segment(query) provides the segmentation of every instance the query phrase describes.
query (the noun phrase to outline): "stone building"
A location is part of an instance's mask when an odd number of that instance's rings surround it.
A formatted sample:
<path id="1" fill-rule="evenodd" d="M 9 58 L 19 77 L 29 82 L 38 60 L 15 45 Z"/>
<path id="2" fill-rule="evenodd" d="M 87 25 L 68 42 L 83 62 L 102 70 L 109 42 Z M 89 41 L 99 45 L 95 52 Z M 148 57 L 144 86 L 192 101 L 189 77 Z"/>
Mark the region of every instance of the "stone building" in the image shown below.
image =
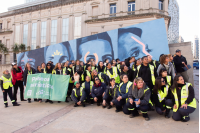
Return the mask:
<path id="1" fill-rule="evenodd" d="M 0 41 L 9 49 L 9 53 L 0 53 L 0 60 L 1 64 L 9 64 L 14 61 L 16 61 L 16 55 L 12 51 L 12 47 L 15 43 L 20 44 L 25 44 L 27 50 L 31 50 L 42 47 L 78 38 L 87 36 L 98 33 L 132 25 L 161 18 L 165 18 L 166 31 L 168 31 L 170 20 L 168 12 L 168 8 L 169 0 L 26 0 L 24 4 L 8 8 L 8 12 L 2 13 L 0 15 Z"/>

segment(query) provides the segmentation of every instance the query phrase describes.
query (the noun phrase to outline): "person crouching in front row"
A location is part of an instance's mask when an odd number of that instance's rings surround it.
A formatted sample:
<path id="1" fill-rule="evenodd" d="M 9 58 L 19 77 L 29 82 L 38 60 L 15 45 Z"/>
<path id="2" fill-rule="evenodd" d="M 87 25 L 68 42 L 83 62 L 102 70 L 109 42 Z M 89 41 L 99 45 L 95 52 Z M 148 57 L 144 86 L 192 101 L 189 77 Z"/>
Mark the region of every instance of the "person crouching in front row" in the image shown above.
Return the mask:
<path id="1" fill-rule="evenodd" d="M 82 105 L 84 108 L 85 106 L 85 105 L 84 101 L 86 97 L 85 90 L 84 88 L 80 87 L 80 83 L 76 81 L 75 84 L 74 82 L 75 87 L 72 91 L 71 98 L 75 103 L 74 107 L 76 107 Z"/>
<path id="2" fill-rule="evenodd" d="M 129 100 L 126 105 L 129 111 L 131 111 L 131 113 L 130 118 L 131 118 L 135 117 L 139 115 L 138 110 L 140 110 L 143 115 L 143 116 L 147 121 L 149 120 L 149 116 L 148 116 L 147 112 L 150 108 L 150 99 L 151 93 L 150 89 L 146 85 L 141 77 L 137 77 L 134 81 L 133 86 L 129 91 L 129 92 L 128 96 Z"/>
<path id="3" fill-rule="evenodd" d="M 3 72 L 3 76 L 1 77 L 0 78 L 0 83 L 3 94 L 5 107 L 6 109 L 8 106 L 7 98 L 7 94 L 8 94 L 10 98 L 13 105 L 13 106 L 17 106 L 21 105 L 17 103 L 14 99 L 12 95 L 12 85 L 13 87 L 11 76 L 8 70 L 6 70 Z"/>
<path id="4" fill-rule="evenodd" d="M 104 109 L 106 106 L 107 105 L 109 106 L 107 107 L 108 109 L 112 108 L 112 107 L 114 104 L 115 98 L 116 100 L 116 95 L 118 91 L 118 85 L 115 84 L 115 80 L 116 79 L 112 78 L 110 80 L 110 85 L 108 86 L 107 87 L 105 94 L 103 98 L 103 105 L 102 103 Z"/>
<path id="5" fill-rule="evenodd" d="M 95 80 L 95 82 L 92 88 L 92 94 L 91 92 L 93 99 L 94 97 L 94 102 L 97 102 L 97 106 L 101 106 L 100 105 L 103 101 L 103 97 L 105 93 L 106 89 L 106 84 L 102 83 L 98 77 L 96 77 Z"/>

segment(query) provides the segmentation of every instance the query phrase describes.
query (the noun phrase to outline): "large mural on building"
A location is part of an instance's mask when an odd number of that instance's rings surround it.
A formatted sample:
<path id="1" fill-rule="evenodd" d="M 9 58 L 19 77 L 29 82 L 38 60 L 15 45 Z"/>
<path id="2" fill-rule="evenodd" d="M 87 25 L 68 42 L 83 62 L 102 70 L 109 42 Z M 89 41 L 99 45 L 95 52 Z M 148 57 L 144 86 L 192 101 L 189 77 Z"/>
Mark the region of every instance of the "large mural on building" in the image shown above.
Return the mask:
<path id="1" fill-rule="evenodd" d="M 78 59 L 85 62 L 92 58 L 96 60 L 96 62 L 100 61 L 104 61 L 106 59 L 112 60 L 118 58 L 122 61 L 131 56 L 133 56 L 137 59 L 142 57 L 146 55 L 151 55 L 154 60 L 159 60 L 160 54 L 169 54 L 169 50 L 166 29 L 164 19 L 159 19 L 126 27 L 113 30 L 93 35 L 61 43 L 34 50 L 21 53 L 17 55 L 17 61 L 18 65 L 24 69 L 26 63 L 29 62 L 33 68 L 37 68 L 37 66 L 44 62 L 52 61 L 55 65 L 57 62 L 63 63 L 64 62 Z"/>

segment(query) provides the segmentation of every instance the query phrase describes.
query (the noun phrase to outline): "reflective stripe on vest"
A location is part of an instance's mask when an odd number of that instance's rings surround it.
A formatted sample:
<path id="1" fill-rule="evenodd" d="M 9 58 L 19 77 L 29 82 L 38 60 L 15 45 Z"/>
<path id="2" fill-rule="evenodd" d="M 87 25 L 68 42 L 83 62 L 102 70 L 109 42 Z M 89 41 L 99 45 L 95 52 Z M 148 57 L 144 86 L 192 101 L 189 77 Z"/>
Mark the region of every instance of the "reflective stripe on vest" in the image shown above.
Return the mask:
<path id="1" fill-rule="evenodd" d="M 31 75 L 32 73 L 32 68 L 30 73 L 28 70 L 28 74 Z"/>
<path id="2" fill-rule="evenodd" d="M 171 86 L 171 76 L 168 76 L 166 77 L 168 85 Z"/>
<path id="3" fill-rule="evenodd" d="M 168 92 L 169 86 L 167 84 L 165 88 L 164 86 L 164 94 L 161 89 L 160 91 L 159 89 L 157 96 L 158 94 L 159 100 L 161 103 L 168 94 Z"/>
<path id="4" fill-rule="evenodd" d="M 12 78 L 11 77 L 8 79 L 3 76 L 0 78 L 3 82 L 3 89 L 8 89 L 9 87 L 13 87 L 13 85 L 11 81 L 12 81 Z"/>
<path id="5" fill-rule="evenodd" d="M 81 86 L 80 91 L 80 96 L 82 96 L 82 94 L 83 88 Z M 73 90 L 75 93 L 75 97 L 78 97 L 76 93 L 76 89 L 73 89 Z"/>
<path id="6" fill-rule="evenodd" d="M 101 71 L 98 75 L 98 76 L 102 83 L 104 83 L 104 81 L 101 75 L 102 74 Z"/>
<path id="7" fill-rule="evenodd" d="M 156 60 L 154 60 L 153 63 L 156 69 Z"/>
<path id="8" fill-rule="evenodd" d="M 89 76 L 90 77 L 90 81 L 91 79 L 91 75 L 89 71 L 87 69 L 86 72 L 87 76 Z"/>
<path id="9" fill-rule="evenodd" d="M 93 81 L 90 81 L 90 93 L 92 90 L 92 88 L 94 84 Z M 85 83 L 86 82 L 82 83 L 82 88 L 85 88 Z"/>
<path id="10" fill-rule="evenodd" d="M 107 70 L 107 74 L 111 80 L 111 78 L 114 78 L 116 83 L 120 83 L 120 78 L 118 74 L 117 73 L 117 67 L 112 67 L 113 75 L 108 71 L 110 70 Z"/>
<path id="11" fill-rule="evenodd" d="M 121 72 L 120 65 L 121 64 L 117 64 L 117 67 L 120 72 Z"/>
<path id="12" fill-rule="evenodd" d="M 153 104 L 150 98 L 149 100 L 149 104 L 150 103 L 152 107 L 153 105 Z M 144 95 L 146 91 L 150 89 L 148 88 L 144 90 Z"/>
<path id="13" fill-rule="evenodd" d="M 154 70 L 154 66 L 153 66 L 149 64 L 149 66 L 151 74 L 151 79 L 154 86 L 155 84 L 155 79 Z M 140 64 L 137 68 L 137 76 L 135 77 L 138 77 L 138 74 L 141 67 L 141 66 Z"/>
<path id="14" fill-rule="evenodd" d="M 113 87 L 114 95 L 115 98 L 116 91 L 116 87 L 117 87 L 116 85 L 114 89 Z M 110 97 L 112 95 L 110 91 L 109 92 Z"/>
<path id="15" fill-rule="evenodd" d="M 173 112 L 178 112 L 176 111 L 180 108 L 178 107 L 182 105 L 186 103 L 185 102 L 187 99 L 189 94 L 188 87 L 193 84 L 189 83 L 186 83 L 186 85 L 184 85 L 181 89 L 181 105 L 179 105 L 178 97 L 177 94 L 176 89 L 175 87 L 173 92 L 172 90 L 172 92 L 174 96 L 176 106 L 177 104 L 177 109 L 174 109 L 173 107 Z M 196 101 L 194 97 L 192 102 L 187 105 L 194 108 L 196 108 L 197 104 L 196 106 Z"/>
<path id="16" fill-rule="evenodd" d="M 132 82 L 128 81 L 128 82 L 126 86 L 126 93 L 128 93 L 129 89 L 132 84 Z M 122 82 L 119 86 L 119 91 L 121 94 L 121 88 L 120 90 L 121 86 L 125 83 Z M 126 98 L 126 103 L 128 100 L 128 98 Z"/>
<path id="17" fill-rule="evenodd" d="M 71 76 L 69 82 L 69 83 L 73 83 L 72 78 Z M 70 72 L 71 75 L 71 69 L 70 68 L 66 69 Z"/>

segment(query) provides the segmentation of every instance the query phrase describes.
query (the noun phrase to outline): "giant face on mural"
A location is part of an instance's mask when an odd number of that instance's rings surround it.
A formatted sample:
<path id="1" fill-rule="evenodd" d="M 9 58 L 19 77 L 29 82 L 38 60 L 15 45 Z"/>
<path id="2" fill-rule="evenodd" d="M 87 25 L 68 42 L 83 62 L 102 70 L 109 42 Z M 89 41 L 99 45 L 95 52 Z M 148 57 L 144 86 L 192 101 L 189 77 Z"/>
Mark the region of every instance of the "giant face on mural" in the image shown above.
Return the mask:
<path id="1" fill-rule="evenodd" d="M 77 59 L 78 59 L 85 62 L 86 63 L 87 61 L 91 59 L 95 59 L 97 64 L 98 61 L 106 60 L 104 59 L 109 59 L 110 61 L 114 58 L 114 54 L 112 44 L 111 39 L 107 32 L 102 32 L 104 33 L 97 34 L 90 36 L 78 39 L 77 40 Z"/>
<path id="2" fill-rule="evenodd" d="M 55 64 L 58 62 L 63 63 L 69 61 L 78 59 L 82 61 L 86 62 L 91 59 L 95 59 L 96 63 L 100 61 L 104 61 L 105 59 L 109 59 L 110 61 L 115 58 L 119 58 L 120 60 L 124 60 L 129 57 L 133 56 L 137 59 L 147 55 L 151 55 L 154 60 L 158 60 L 161 53 L 162 54 L 169 54 L 169 50 L 166 31 L 164 18 L 126 27 L 114 30 L 93 35 L 61 43 L 30 51 L 23 53 L 17 54 L 17 59 L 18 65 L 24 69 L 25 64 L 28 62 L 35 68 L 43 62 L 48 63 L 46 62 L 51 61 Z"/>
<path id="3" fill-rule="evenodd" d="M 48 63 L 48 61 L 52 61 L 54 64 L 54 65 L 58 62 L 63 63 L 70 60 L 74 60 L 74 58 L 69 42 L 62 42 L 64 43 L 54 44 L 56 45 L 51 45 L 45 48 L 46 51 L 44 53 L 45 59 L 45 63 Z"/>

